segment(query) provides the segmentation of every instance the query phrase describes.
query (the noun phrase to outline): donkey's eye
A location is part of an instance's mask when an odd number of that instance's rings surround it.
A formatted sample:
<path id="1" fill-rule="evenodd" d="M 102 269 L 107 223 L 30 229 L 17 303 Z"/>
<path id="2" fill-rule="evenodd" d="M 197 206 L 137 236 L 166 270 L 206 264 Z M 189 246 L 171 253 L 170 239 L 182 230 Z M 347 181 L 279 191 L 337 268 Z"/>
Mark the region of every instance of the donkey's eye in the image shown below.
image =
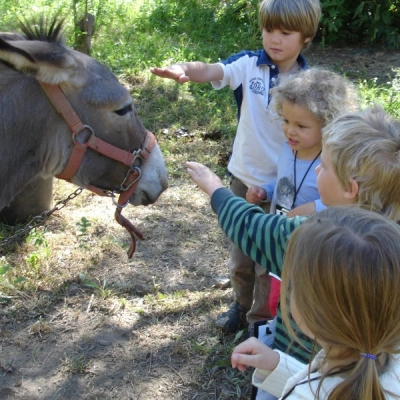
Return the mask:
<path id="1" fill-rule="evenodd" d="M 116 114 L 122 116 L 132 111 L 132 104 L 130 104 L 120 109 L 114 111 Z"/>

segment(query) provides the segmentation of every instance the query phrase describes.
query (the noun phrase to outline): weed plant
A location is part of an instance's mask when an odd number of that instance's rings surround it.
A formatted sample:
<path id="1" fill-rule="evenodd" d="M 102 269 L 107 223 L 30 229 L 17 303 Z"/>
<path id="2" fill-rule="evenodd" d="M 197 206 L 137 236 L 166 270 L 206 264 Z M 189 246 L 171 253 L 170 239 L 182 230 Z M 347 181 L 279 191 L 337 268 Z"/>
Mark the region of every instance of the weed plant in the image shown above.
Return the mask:
<path id="1" fill-rule="evenodd" d="M 396 118 L 400 119 L 400 68 L 394 68 L 395 75 L 394 78 L 382 84 L 377 84 L 377 79 L 370 80 L 362 79 L 358 80 L 358 86 L 363 108 L 373 103 L 378 103 L 382 105 L 388 113 Z"/>

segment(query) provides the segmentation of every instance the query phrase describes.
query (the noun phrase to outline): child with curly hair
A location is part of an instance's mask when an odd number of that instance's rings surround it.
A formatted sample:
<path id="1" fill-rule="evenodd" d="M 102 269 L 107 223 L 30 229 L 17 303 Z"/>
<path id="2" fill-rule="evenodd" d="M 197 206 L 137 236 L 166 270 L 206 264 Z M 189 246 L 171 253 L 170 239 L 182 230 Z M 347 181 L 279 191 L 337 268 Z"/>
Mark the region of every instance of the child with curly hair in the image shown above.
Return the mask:
<path id="1" fill-rule="evenodd" d="M 337 116 L 347 111 L 354 111 L 358 109 L 357 91 L 354 84 L 340 75 L 330 71 L 316 68 L 311 68 L 290 77 L 281 82 L 279 86 L 272 89 L 273 106 L 283 121 L 283 130 L 286 140 L 278 158 L 277 171 L 277 179 L 260 186 L 250 186 L 245 199 L 252 204 L 260 204 L 266 201 L 271 202 L 270 213 L 285 214 L 289 216 L 302 215 L 308 215 L 326 209 L 320 200 L 316 182 L 316 175 L 315 168 L 319 165 L 322 146 L 322 129 Z M 269 305 L 272 315 L 276 315 L 279 296 L 280 280 L 272 276 L 269 300 Z"/>

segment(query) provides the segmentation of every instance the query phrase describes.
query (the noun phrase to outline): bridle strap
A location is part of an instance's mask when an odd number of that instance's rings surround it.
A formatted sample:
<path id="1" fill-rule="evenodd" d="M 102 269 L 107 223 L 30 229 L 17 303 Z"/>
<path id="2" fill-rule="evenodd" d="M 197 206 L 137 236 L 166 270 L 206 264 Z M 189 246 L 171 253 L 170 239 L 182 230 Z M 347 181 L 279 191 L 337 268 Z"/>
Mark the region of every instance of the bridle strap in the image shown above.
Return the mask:
<path id="1" fill-rule="evenodd" d="M 62 91 L 59 86 L 39 81 L 38 82 L 44 91 L 56 110 L 60 113 L 72 131 L 74 137 L 85 128 L 79 117 L 75 112 L 66 96 Z"/>
<path id="2" fill-rule="evenodd" d="M 82 162 L 87 149 L 87 147 L 107 157 L 117 161 L 129 167 L 128 173 L 122 185 L 115 193 L 120 194 L 116 205 L 115 218 L 120 225 L 126 228 L 131 237 L 131 245 L 128 251 L 128 257 L 131 258 L 136 248 L 136 244 L 135 235 L 142 239 L 143 235 L 134 225 L 121 214 L 123 208 L 126 205 L 136 189 L 141 175 L 141 170 L 133 165 L 137 158 L 144 160 L 148 159 L 156 143 L 156 138 L 150 131 L 146 131 L 146 138 L 142 148 L 131 153 L 107 143 L 95 136 L 92 128 L 83 124 L 71 105 L 68 99 L 59 86 L 41 82 L 39 83 L 54 107 L 67 123 L 72 132 L 72 138 L 74 145 L 69 161 L 63 171 L 55 177 L 71 182 L 77 172 Z M 108 190 L 89 185 L 86 188 L 99 195 L 104 196 L 111 196 Z M 84 130 L 88 130 L 90 134 L 89 139 L 83 143 L 77 141 L 76 136 Z"/>
<path id="3" fill-rule="evenodd" d="M 130 189 L 121 191 L 119 196 L 118 203 L 119 206 L 122 207 L 127 203 L 134 192 L 139 182 L 141 170 L 133 169 L 131 167 L 130 175 L 124 185 L 126 187 Z M 147 132 L 146 138 L 142 148 L 136 154 L 136 156 L 144 160 L 148 159 L 156 143 L 156 139 L 155 135 L 148 131 Z"/>
<path id="4" fill-rule="evenodd" d="M 73 133 L 72 137 L 74 144 L 74 148 L 68 163 L 64 170 L 56 176 L 58 178 L 70 181 L 76 173 L 80 166 L 86 151 L 88 147 L 95 151 L 130 167 L 135 159 L 135 155 L 127 151 L 118 148 L 105 142 L 94 135 L 90 127 L 83 124 L 71 105 L 68 99 L 59 86 L 54 85 L 42 82 L 39 82 L 44 91 L 56 110 L 61 115 L 68 125 Z M 85 143 L 80 143 L 75 139 L 78 134 L 87 129 L 91 132 L 90 137 Z"/>

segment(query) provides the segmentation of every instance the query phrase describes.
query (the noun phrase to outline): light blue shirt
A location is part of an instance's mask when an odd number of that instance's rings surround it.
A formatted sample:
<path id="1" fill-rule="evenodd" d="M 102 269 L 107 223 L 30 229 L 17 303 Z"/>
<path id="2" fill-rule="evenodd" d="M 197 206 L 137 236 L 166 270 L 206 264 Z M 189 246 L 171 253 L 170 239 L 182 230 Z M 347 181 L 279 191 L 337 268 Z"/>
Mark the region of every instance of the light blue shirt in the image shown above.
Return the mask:
<path id="1" fill-rule="evenodd" d="M 303 204 L 314 201 L 316 212 L 320 211 L 326 208 L 321 201 L 316 182 L 316 174 L 315 169 L 320 163 L 320 158 L 318 157 L 311 166 L 312 160 L 295 160 L 294 154 L 287 141 L 283 146 L 278 158 L 278 167 L 277 180 L 262 186 L 267 192 L 268 199 L 272 199 L 271 206 L 271 213 L 275 213 L 277 204 L 290 211 L 295 197 L 294 208 Z M 296 170 L 296 189 L 294 186 L 294 172 Z M 296 161 L 296 168 L 293 167 Z"/>

